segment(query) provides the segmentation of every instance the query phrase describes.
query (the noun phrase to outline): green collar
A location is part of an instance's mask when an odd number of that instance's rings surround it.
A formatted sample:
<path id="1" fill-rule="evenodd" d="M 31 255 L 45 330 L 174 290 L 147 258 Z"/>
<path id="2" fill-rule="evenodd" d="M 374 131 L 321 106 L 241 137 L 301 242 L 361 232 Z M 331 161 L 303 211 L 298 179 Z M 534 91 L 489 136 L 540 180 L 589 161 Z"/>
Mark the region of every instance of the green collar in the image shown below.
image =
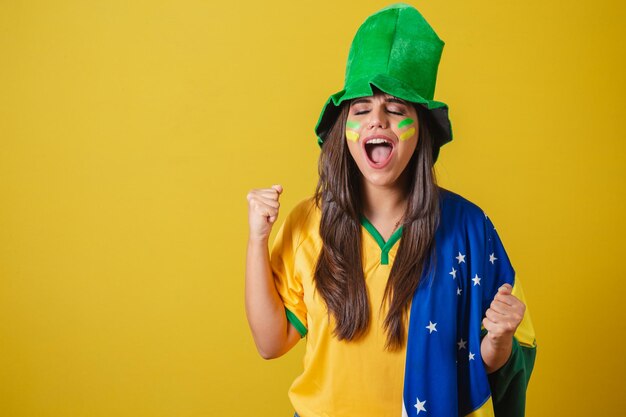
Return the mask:
<path id="1" fill-rule="evenodd" d="M 389 261 L 389 251 L 400 238 L 402 234 L 402 226 L 399 227 L 391 236 L 387 242 L 385 242 L 382 236 L 369 220 L 363 215 L 361 215 L 361 223 L 375 240 L 379 246 L 381 250 L 381 265 L 388 265 Z"/>

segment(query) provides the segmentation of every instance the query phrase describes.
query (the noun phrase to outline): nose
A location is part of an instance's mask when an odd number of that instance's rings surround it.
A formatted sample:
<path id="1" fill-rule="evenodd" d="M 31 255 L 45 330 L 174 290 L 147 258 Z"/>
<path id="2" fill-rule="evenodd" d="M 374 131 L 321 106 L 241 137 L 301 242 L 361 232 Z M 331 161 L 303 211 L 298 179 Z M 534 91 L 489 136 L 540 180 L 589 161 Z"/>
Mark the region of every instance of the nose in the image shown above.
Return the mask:
<path id="1" fill-rule="evenodd" d="M 369 129 L 374 129 L 378 128 L 385 129 L 388 127 L 388 121 L 386 115 L 382 106 L 374 106 L 374 108 L 370 111 L 369 116 L 370 116 L 367 125 Z"/>

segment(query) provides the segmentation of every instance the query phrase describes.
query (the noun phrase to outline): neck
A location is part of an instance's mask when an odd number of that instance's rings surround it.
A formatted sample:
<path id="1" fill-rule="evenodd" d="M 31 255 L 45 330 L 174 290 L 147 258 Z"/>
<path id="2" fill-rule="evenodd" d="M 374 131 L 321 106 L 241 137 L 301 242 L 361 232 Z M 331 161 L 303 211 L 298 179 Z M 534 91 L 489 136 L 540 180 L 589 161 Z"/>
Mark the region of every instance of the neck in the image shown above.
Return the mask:
<path id="1" fill-rule="evenodd" d="M 401 220 L 405 213 L 408 201 L 403 187 L 399 184 L 395 184 L 392 186 L 379 186 L 363 181 L 362 183 L 363 207 L 364 215 L 372 221 L 383 220 L 383 219 L 395 222 Z"/>

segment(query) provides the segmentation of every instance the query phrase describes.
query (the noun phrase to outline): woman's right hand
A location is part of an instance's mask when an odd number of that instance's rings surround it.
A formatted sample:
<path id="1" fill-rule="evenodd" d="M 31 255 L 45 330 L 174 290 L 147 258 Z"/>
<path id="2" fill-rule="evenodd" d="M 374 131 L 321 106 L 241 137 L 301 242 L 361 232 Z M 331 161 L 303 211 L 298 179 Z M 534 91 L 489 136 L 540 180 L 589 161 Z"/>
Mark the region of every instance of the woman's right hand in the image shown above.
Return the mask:
<path id="1" fill-rule="evenodd" d="M 277 221 L 280 204 L 279 197 L 283 190 L 282 185 L 274 185 L 270 188 L 258 189 L 254 189 L 249 192 L 247 196 L 249 211 L 249 225 L 250 239 L 261 240 L 268 240 L 273 224 Z"/>

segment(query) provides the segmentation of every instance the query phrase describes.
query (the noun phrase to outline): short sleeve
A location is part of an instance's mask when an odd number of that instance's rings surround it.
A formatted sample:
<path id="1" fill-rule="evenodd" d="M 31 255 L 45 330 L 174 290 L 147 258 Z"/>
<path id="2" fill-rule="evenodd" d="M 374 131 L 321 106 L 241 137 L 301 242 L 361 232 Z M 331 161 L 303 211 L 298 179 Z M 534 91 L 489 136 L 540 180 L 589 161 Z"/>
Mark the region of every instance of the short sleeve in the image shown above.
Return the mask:
<path id="1" fill-rule="evenodd" d="M 288 215 L 278 231 L 271 249 L 270 262 L 276 288 L 284 304 L 288 321 L 295 327 L 303 338 L 307 332 L 307 309 L 304 300 L 304 294 L 301 276 L 296 273 L 297 252 L 301 235 L 302 213 L 301 206 L 298 206 Z"/>
<path id="2" fill-rule="evenodd" d="M 536 352 L 536 342 L 534 329 L 520 279 L 517 277 L 498 234 L 490 219 L 485 215 L 487 243 L 487 256 L 488 277 L 493 287 L 488 289 L 486 300 L 489 306 L 501 284 L 508 283 L 513 287 L 512 294 L 526 305 L 524 316 L 514 335 L 512 352 L 507 362 L 498 370 L 488 375 L 494 408 L 495 416 L 522 417 L 525 413 L 526 391 L 535 362 Z M 486 335 L 486 330 L 482 329 L 482 336 Z"/>

